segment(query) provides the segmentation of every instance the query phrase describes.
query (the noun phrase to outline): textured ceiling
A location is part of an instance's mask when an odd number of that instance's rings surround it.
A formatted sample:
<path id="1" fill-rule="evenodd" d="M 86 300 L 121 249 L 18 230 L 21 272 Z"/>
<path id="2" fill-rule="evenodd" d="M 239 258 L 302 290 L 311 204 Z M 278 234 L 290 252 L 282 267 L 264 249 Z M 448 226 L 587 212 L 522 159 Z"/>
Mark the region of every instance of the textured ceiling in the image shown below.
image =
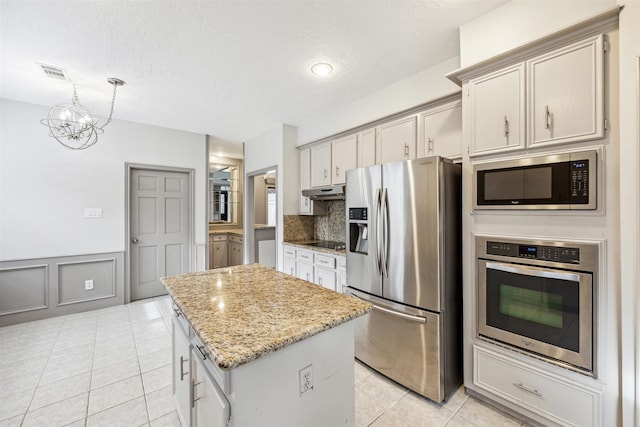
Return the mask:
<path id="1" fill-rule="evenodd" d="M 64 67 L 77 87 L 81 103 L 97 116 L 108 116 L 112 87 L 105 80 L 113 75 L 128 82 L 119 91 L 113 118 L 212 135 L 223 140 L 240 141 L 248 140 L 282 123 L 295 125 L 298 120 L 351 102 L 459 54 L 458 26 L 502 4 L 507 0 L 319 1 L 34 1 L 0 1 L 0 97 L 48 106 L 69 100 L 72 94 L 71 83 L 45 77 L 36 62 Z M 335 71 L 329 78 L 321 79 L 309 73 L 310 65 L 320 61 L 332 62 Z"/>

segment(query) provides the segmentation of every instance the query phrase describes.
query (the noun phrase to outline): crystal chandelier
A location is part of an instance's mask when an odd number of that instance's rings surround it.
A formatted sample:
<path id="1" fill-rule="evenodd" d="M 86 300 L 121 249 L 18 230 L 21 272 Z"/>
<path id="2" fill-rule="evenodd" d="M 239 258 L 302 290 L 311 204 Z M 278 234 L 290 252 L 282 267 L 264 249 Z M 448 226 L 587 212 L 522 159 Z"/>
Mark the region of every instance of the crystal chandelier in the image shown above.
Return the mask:
<path id="1" fill-rule="evenodd" d="M 55 106 L 49 111 L 47 118 L 41 120 L 42 124 L 48 127 L 50 131 L 49 135 L 53 137 L 64 146 L 70 149 L 79 150 L 85 149 L 95 144 L 99 134 L 103 133 L 105 127 L 111 122 L 114 108 L 117 87 L 125 84 L 125 82 L 117 78 L 110 78 L 106 80 L 114 86 L 113 94 L 110 113 L 108 118 L 104 125 L 99 126 L 97 121 L 86 108 L 79 103 L 75 85 L 71 103 L 62 103 Z"/>

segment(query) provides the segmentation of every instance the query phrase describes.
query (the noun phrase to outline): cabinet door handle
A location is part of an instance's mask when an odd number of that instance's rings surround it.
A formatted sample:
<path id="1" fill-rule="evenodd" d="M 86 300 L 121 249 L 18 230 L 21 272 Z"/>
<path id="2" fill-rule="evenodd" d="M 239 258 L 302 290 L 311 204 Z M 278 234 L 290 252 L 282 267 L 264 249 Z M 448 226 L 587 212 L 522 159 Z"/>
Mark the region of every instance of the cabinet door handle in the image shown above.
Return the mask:
<path id="1" fill-rule="evenodd" d="M 180 381 L 183 381 L 185 375 L 189 373 L 184 371 L 184 362 L 188 362 L 190 360 L 188 359 L 184 359 L 184 357 L 182 356 L 180 356 Z"/>
<path id="2" fill-rule="evenodd" d="M 203 360 L 207 359 L 208 353 L 207 353 L 203 350 L 203 346 L 195 346 L 196 350 L 197 349 L 201 356 L 202 360 Z"/>
<path id="3" fill-rule="evenodd" d="M 550 129 L 551 125 L 551 114 L 548 104 L 545 108 L 545 116 L 546 114 L 545 121 L 545 129 Z"/>
<path id="4" fill-rule="evenodd" d="M 292 266 L 290 269 L 291 273 L 289 274 L 294 275 L 294 269 Z"/>
<path id="5" fill-rule="evenodd" d="M 507 117 L 505 114 L 504 119 L 504 137 L 508 137 L 509 135 L 509 122 Z"/>
<path id="6" fill-rule="evenodd" d="M 196 380 L 194 379 L 192 379 L 191 384 L 192 388 L 191 399 L 191 407 L 194 408 L 195 408 L 195 402 L 201 399 L 199 398 L 201 397 L 196 398 L 196 386 L 201 384 L 203 382 L 196 382 Z"/>
<path id="7" fill-rule="evenodd" d="M 428 139 L 428 152 L 433 152 L 433 140 L 430 136 Z"/>
<path id="8" fill-rule="evenodd" d="M 408 159 L 409 157 L 409 144 L 404 143 L 404 155 L 405 159 Z"/>
<path id="9" fill-rule="evenodd" d="M 322 286 L 322 277 L 319 277 L 318 280 L 319 283 L 318 284 Z"/>
<path id="10" fill-rule="evenodd" d="M 543 396 L 537 389 L 531 388 L 526 386 L 521 383 L 513 383 L 514 386 L 524 391 L 537 396 L 539 397 L 543 397 Z"/>
<path id="11" fill-rule="evenodd" d="M 336 166 L 336 176 L 339 176 L 340 175 L 339 170 L 339 166 Z"/>
<path id="12" fill-rule="evenodd" d="M 328 172 L 326 168 L 324 170 L 324 178 L 327 178 L 328 176 Z"/>

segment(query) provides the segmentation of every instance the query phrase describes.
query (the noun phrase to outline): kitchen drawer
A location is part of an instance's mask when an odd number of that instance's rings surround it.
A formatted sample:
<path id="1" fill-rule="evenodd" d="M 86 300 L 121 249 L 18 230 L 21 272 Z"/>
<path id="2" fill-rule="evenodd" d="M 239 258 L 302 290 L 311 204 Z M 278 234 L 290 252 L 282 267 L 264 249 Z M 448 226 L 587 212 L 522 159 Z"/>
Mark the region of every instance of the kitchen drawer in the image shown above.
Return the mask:
<path id="1" fill-rule="evenodd" d="M 336 259 L 337 265 L 337 269 L 340 271 L 346 272 L 346 257 L 344 256 L 337 256 Z"/>
<path id="2" fill-rule="evenodd" d="M 212 234 L 210 235 L 210 239 L 214 241 L 226 241 L 227 239 L 227 235 L 226 233 L 224 234 Z"/>
<path id="3" fill-rule="evenodd" d="M 296 259 L 300 261 L 311 263 L 313 263 L 314 258 L 313 257 L 313 252 L 311 251 L 301 249 L 297 249 L 296 252 Z"/>
<path id="4" fill-rule="evenodd" d="M 335 257 L 331 256 L 323 255 L 316 253 L 315 256 L 315 264 L 324 268 L 335 269 L 336 267 L 336 261 Z"/>
<path id="5" fill-rule="evenodd" d="M 504 399 L 556 423 L 564 425 L 573 425 L 582 427 L 600 425 L 602 396 L 601 392 L 532 367 L 493 351 L 474 345 L 474 364 L 473 381 L 475 385 Z"/>
<path id="6" fill-rule="evenodd" d="M 230 234 L 228 239 L 230 241 L 228 242 L 241 243 L 239 244 L 243 243 L 243 236 L 231 235 Z"/>
<path id="7" fill-rule="evenodd" d="M 283 250 L 285 259 L 286 258 L 295 258 L 296 254 L 296 252 L 295 248 L 292 247 L 287 245 L 283 245 Z"/>

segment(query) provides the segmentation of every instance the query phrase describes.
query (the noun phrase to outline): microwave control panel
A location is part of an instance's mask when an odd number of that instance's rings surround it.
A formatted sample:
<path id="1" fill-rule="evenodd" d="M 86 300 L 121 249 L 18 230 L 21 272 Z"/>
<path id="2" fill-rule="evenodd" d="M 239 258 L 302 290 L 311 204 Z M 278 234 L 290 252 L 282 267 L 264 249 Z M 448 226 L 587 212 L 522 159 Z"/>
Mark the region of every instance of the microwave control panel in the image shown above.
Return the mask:
<path id="1" fill-rule="evenodd" d="M 561 246 L 551 246 L 533 245 L 512 243 L 488 241 L 486 249 L 487 255 L 495 255 L 516 258 L 533 259 L 543 261 L 549 261 L 576 264 L 580 263 L 580 249 Z"/>
<path id="2" fill-rule="evenodd" d="M 570 163 L 571 185 L 571 199 L 573 203 L 589 203 L 589 160 L 582 160 L 580 161 L 573 161 Z"/>

